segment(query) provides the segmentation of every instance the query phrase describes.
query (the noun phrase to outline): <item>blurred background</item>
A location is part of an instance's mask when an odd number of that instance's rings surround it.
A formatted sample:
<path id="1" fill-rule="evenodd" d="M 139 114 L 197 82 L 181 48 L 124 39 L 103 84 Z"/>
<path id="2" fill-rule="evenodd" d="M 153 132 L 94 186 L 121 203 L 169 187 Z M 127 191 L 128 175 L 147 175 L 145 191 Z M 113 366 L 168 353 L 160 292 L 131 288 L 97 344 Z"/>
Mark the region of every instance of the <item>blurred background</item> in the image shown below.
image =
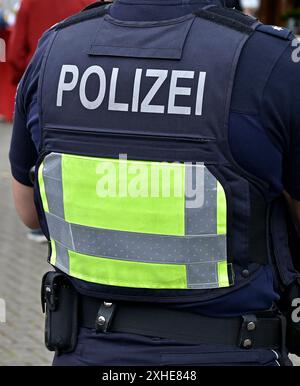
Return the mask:
<path id="1" fill-rule="evenodd" d="M 39 38 L 43 32 L 59 21 L 78 11 L 94 1 L 91 0 L 0 0 L 0 43 L 5 41 L 6 47 L 6 59 L 0 51 L 0 247 L 0 263 L 1 267 L 0 276 L 0 366 L 7 365 L 51 365 L 52 354 L 46 351 L 43 344 L 43 319 L 40 306 L 40 284 L 42 275 L 49 268 L 46 262 L 47 250 L 44 238 L 38 234 L 27 234 L 27 230 L 22 226 L 17 218 L 12 201 L 10 184 L 11 184 L 8 156 L 8 152 L 12 125 L 14 98 L 17 86 L 36 48 Z M 240 0 L 239 8 L 249 15 L 256 15 L 265 23 L 283 26 L 287 26 L 300 36 L 300 0 Z M 300 361 L 295 359 L 295 363 L 300 365 Z"/>
<path id="2" fill-rule="evenodd" d="M 0 121 L 12 122 L 13 104 L 16 87 L 35 50 L 38 39 L 43 31 L 47 29 L 58 21 L 77 11 L 93 1 L 91 0 L 77 0 L 59 1 L 61 2 L 46 0 L 0 0 L 0 38 L 5 40 L 7 47 L 7 61 L 5 64 L 1 63 L 0 74 Z M 290 27 L 295 33 L 300 35 L 300 0 L 239 0 L 239 8 L 248 14 L 257 15 L 264 23 Z"/>

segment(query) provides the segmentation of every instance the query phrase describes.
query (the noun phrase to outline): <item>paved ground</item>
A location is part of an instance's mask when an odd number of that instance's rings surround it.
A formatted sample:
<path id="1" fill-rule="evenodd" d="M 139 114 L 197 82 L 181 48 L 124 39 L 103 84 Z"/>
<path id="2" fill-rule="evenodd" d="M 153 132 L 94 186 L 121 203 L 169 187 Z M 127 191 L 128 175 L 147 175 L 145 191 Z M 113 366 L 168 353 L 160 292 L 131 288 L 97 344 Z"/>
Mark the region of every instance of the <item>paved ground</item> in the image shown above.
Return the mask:
<path id="1" fill-rule="evenodd" d="M 26 237 L 26 230 L 20 223 L 16 216 L 11 196 L 9 167 L 7 154 L 11 132 L 11 126 L 0 124 L 0 307 L 1 299 L 5 299 L 7 311 L 7 322 L 3 325 L 0 321 L 0 366 L 9 365 L 51 365 L 52 355 L 45 349 L 43 343 L 43 317 L 40 307 L 40 283 L 42 275 L 49 268 L 46 262 L 47 248 L 28 241 Z M 300 361 L 296 362 L 300 365 Z"/>
<path id="2" fill-rule="evenodd" d="M 0 298 L 5 299 L 7 309 L 6 324 L 0 324 L 0 365 L 47 365 L 51 363 L 52 354 L 45 349 L 43 343 L 43 318 L 40 307 L 40 283 L 42 275 L 49 268 L 46 262 L 47 250 L 46 246 L 41 246 L 26 239 L 26 230 L 20 223 L 16 216 L 13 206 L 10 190 L 10 179 L 7 155 L 11 130 L 9 126 L 0 125 L 0 266 Z"/>

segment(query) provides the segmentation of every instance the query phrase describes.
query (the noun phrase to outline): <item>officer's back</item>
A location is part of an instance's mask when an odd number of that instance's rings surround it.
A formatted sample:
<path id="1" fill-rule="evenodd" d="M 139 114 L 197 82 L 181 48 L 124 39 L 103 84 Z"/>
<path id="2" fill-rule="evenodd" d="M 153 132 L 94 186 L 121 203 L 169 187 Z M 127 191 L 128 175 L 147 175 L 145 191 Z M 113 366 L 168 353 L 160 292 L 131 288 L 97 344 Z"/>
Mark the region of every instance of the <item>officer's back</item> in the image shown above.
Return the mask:
<path id="1" fill-rule="evenodd" d="M 254 360 L 247 349 L 262 353 L 262 363 L 275 363 L 281 354 L 284 363 L 286 353 L 280 350 L 280 329 L 275 314 L 270 325 L 252 314 L 270 309 L 279 297 L 274 266 L 279 267 L 281 284 L 288 287 L 297 277 L 284 230 L 286 216 L 279 198 L 285 189 L 294 200 L 300 199 L 296 166 L 299 142 L 295 79 L 300 77 L 297 67 L 292 60 L 291 33 L 279 28 L 263 26 L 253 19 L 215 5 L 215 1 L 160 6 L 161 1 L 133 6 L 123 0 L 108 9 L 95 7 L 58 25 L 44 37 L 31 70 L 40 76 L 24 76 L 16 103 L 29 106 L 39 80 L 39 115 L 27 108 L 25 115 L 40 119 L 41 128 L 35 122 L 33 139 L 40 155 L 38 163 L 38 205 L 42 224 L 51 241 L 51 263 L 61 272 L 67 275 L 78 292 L 82 303 L 79 321 L 82 327 L 79 343 L 87 348 L 87 353 L 77 359 L 70 353 L 56 358 L 56 363 L 82 363 L 99 364 L 98 349 L 107 353 L 102 364 L 136 364 L 135 354 L 141 349 L 140 364 L 159 364 L 157 353 L 169 364 L 186 364 L 180 352 L 193 352 L 196 363 L 248 363 Z M 25 183 L 14 156 L 18 146 L 15 138 L 22 125 L 17 116 L 11 156 L 15 180 Z M 163 177 L 158 177 L 159 189 L 153 182 L 160 173 L 168 173 L 168 188 Z M 257 324 L 271 332 L 256 336 Z M 96 319 L 98 333 L 95 337 L 90 330 Z M 236 318 L 242 315 L 245 319 L 240 328 Z M 146 336 L 161 337 L 159 343 Z M 99 304 L 94 297 L 108 301 Z M 115 359 L 114 349 L 121 355 Z M 26 95 L 26 85 L 32 92 Z M 88 339 L 93 339 L 92 351 Z M 226 334 L 218 327 L 223 324 Z M 47 54 L 40 60 L 42 51 Z"/>

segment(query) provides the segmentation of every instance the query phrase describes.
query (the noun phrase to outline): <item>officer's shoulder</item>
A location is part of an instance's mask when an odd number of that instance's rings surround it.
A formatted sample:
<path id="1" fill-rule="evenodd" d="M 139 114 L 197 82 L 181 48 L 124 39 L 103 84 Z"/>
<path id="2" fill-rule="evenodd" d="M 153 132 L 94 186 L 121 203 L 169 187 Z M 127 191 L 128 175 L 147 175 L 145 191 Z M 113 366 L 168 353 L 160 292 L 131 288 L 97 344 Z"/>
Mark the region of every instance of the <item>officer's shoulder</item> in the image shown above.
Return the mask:
<path id="1" fill-rule="evenodd" d="M 222 24 L 233 29 L 246 33 L 251 34 L 255 32 L 258 32 L 266 34 L 275 39 L 292 40 L 296 37 L 289 29 L 272 25 L 266 25 L 259 22 L 256 18 L 246 15 L 239 11 L 232 9 L 221 7 L 212 7 L 205 10 L 200 10 L 196 12 L 196 16 L 208 19 L 215 23 Z"/>
<path id="2" fill-rule="evenodd" d="M 108 6 L 112 3 L 108 2 L 101 2 L 97 1 L 97 2 L 91 4 L 85 8 L 80 12 L 66 19 L 52 27 L 53 30 L 60 30 L 68 27 L 72 25 L 76 24 L 89 20 L 99 17 L 103 16 L 107 11 Z"/>
<path id="3" fill-rule="evenodd" d="M 293 32 L 287 28 L 282 27 L 274 25 L 270 25 L 260 24 L 256 29 L 257 32 L 263 33 L 268 35 L 272 38 L 278 39 L 291 41 L 295 39 L 295 36 Z"/>
<path id="4" fill-rule="evenodd" d="M 253 26 L 257 23 L 257 19 L 244 14 L 234 9 L 225 8 L 225 7 L 214 6 L 209 8 L 204 9 L 200 9 L 195 12 L 196 16 L 208 20 L 217 24 L 220 24 L 247 34 L 253 33 Z"/>

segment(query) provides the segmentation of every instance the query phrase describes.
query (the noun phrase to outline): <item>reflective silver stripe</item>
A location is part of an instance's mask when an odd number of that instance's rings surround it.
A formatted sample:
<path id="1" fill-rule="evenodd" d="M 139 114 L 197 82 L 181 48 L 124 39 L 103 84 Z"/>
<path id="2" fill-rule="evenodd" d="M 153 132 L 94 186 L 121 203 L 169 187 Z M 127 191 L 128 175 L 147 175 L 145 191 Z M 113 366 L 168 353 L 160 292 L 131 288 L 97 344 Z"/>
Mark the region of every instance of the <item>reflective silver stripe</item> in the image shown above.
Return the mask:
<path id="1" fill-rule="evenodd" d="M 217 288 L 219 287 L 218 276 L 217 263 L 208 261 L 203 263 L 187 264 L 187 281 L 189 289 L 202 289 Z"/>
<path id="2" fill-rule="evenodd" d="M 56 241 L 55 242 L 56 252 L 57 256 L 56 257 L 56 261 L 55 266 L 59 269 L 68 274 L 69 274 L 70 270 L 69 263 L 69 256 L 68 249 L 67 249 L 62 245 Z"/>
<path id="3" fill-rule="evenodd" d="M 43 164 L 43 176 L 48 205 L 50 213 L 58 216 L 65 219 L 64 212 L 63 188 L 62 186 L 62 155 L 54 153 L 52 153 L 45 157 Z"/>
<path id="4" fill-rule="evenodd" d="M 82 254 L 122 260 L 151 263 L 180 264 L 223 261 L 226 257 L 226 235 L 211 235 L 189 236 L 182 237 L 141 234 L 137 233 L 107 230 L 82 226 L 75 224 L 70 224 L 59 218 L 51 214 L 46 214 L 50 233 L 52 238 L 68 249 Z"/>
<path id="5" fill-rule="evenodd" d="M 198 164 L 200 165 L 186 165 L 186 172 L 185 191 L 188 197 L 186 197 L 185 220 L 185 235 L 210 235 L 217 234 L 217 180 L 204 165 Z"/>
<path id="6" fill-rule="evenodd" d="M 218 262 L 211 262 L 207 262 L 190 264 L 186 264 L 187 272 L 187 289 L 208 289 L 219 288 L 218 275 L 217 267 Z M 70 272 L 69 269 L 67 259 L 68 261 L 68 249 L 64 247 L 57 242 L 55 247 L 59 249 L 59 253 L 61 257 L 56 264 L 57 268 L 68 274 Z M 62 258 L 67 257 L 63 262 Z"/>

